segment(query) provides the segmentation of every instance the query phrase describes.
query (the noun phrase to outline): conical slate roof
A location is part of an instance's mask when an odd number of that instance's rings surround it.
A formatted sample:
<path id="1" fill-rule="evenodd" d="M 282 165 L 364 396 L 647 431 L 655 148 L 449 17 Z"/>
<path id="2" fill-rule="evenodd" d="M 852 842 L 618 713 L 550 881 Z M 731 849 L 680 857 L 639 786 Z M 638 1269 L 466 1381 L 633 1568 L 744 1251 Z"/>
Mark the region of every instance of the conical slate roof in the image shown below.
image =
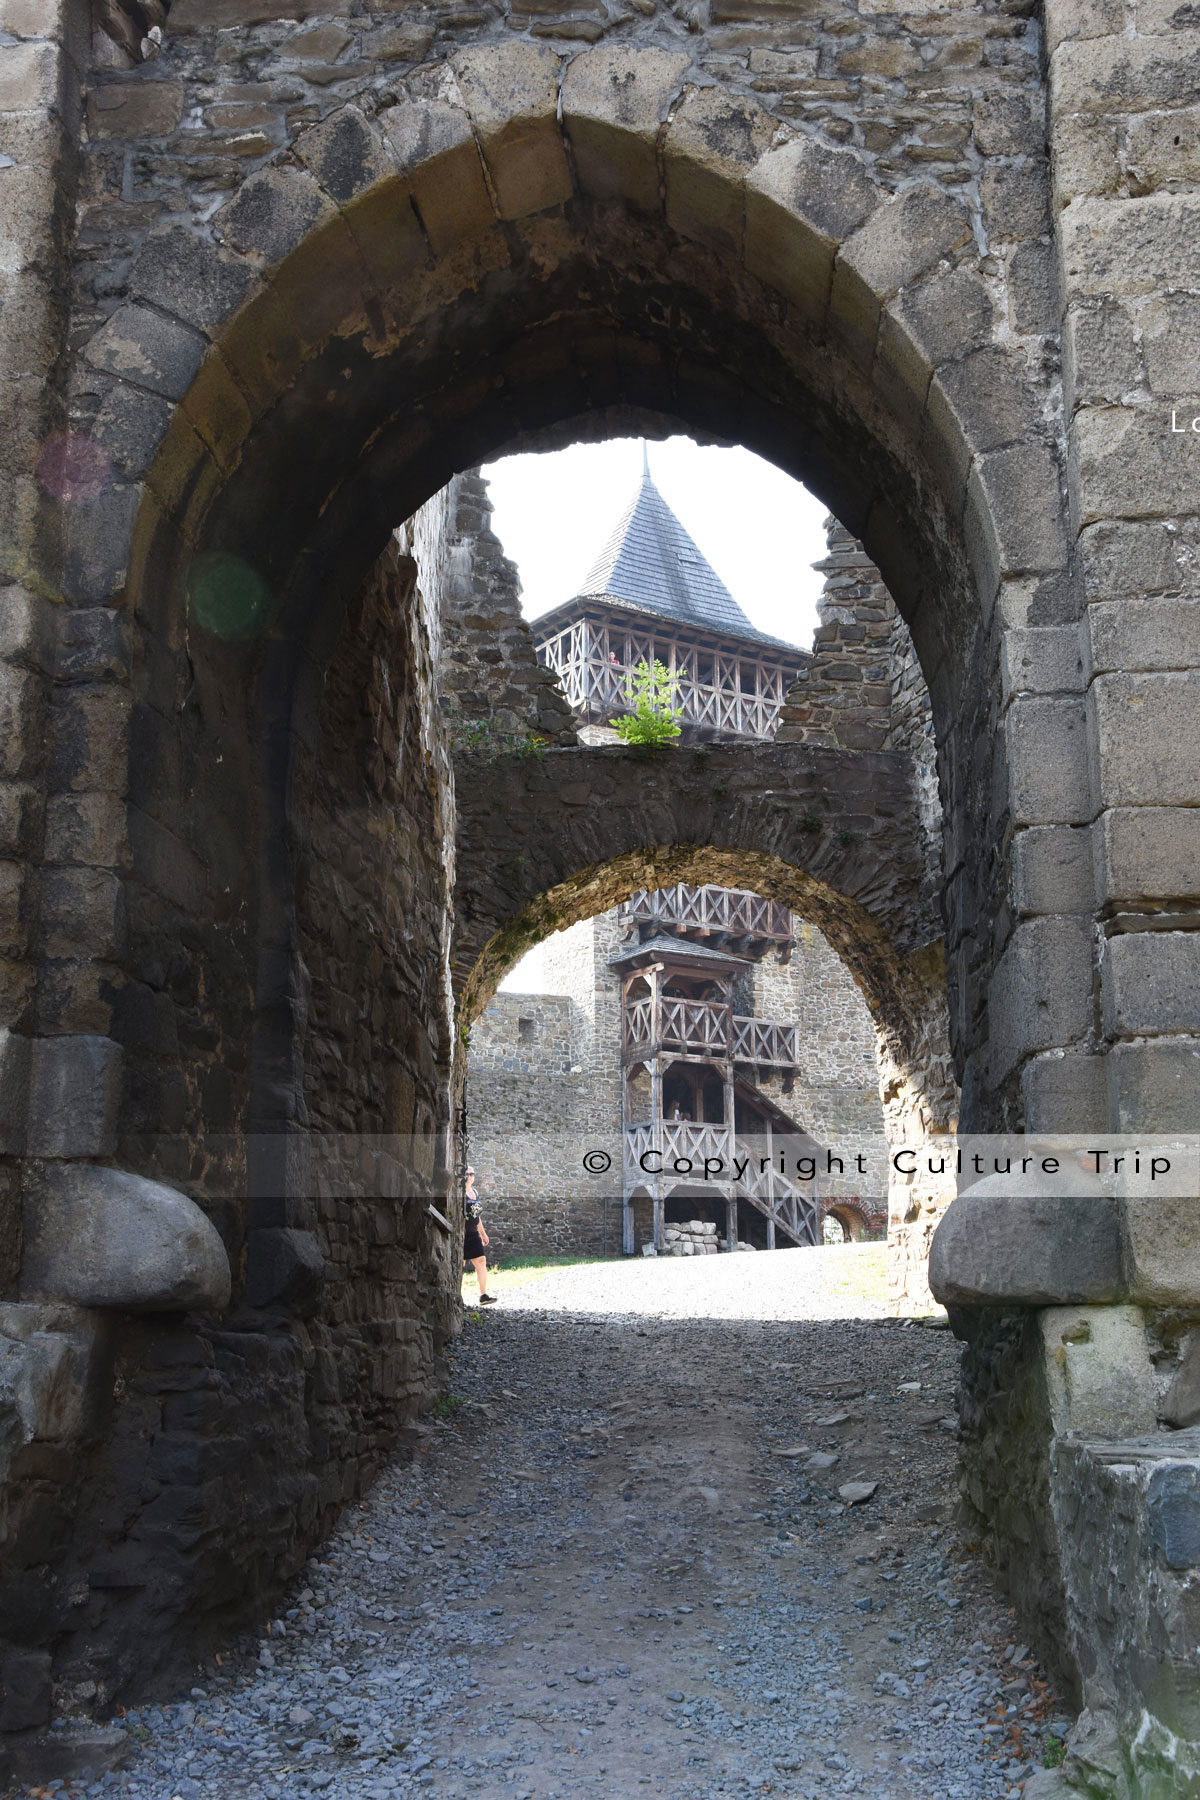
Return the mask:
<path id="1" fill-rule="evenodd" d="M 740 638 L 791 650 L 796 647 L 757 630 L 656 489 L 646 463 L 640 485 L 571 604 L 585 600 L 601 600 L 667 619 L 694 630 Z M 556 607 L 535 622 L 536 626 L 563 610 Z"/>

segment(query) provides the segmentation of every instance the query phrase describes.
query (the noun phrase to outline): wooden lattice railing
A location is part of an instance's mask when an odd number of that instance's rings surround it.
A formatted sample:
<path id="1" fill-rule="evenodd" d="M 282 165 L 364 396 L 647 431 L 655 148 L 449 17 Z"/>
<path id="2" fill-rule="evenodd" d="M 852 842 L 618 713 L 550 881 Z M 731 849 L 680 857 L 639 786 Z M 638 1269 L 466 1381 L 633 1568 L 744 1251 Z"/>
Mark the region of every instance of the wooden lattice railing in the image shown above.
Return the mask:
<path id="1" fill-rule="evenodd" d="M 790 942 L 794 931 L 791 911 L 783 904 L 746 891 L 708 885 L 699 886 L 679 885 L 652 891 L 639 890 L 618 908 L 620 922 L 680 927 Z"/>

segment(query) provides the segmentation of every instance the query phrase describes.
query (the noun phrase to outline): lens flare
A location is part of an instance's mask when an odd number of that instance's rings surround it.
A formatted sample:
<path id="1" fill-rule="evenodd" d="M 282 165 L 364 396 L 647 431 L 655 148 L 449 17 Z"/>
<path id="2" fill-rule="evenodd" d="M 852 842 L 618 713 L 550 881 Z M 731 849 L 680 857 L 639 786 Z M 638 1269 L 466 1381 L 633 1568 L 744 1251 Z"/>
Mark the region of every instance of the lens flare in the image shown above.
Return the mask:
<path id="1" fill-rule="evenodd" d="M 94 501 L 108 488 L 112 479 L 112 469 L 108 458 L 98 444 L 86 434 L 64 430 L 53 434 L 43 444 L 36 465 L 37 479 L 43 490 L 62 504 L 79 504 Z"/>
<path id="2" fill-rule="evenodd" d="M 236 640 L 254 636 L 264 627 L 270 611 L 270 593 L 264 580 L 250 564 L 232 553 L 210 552 L 197 557 L 190 566 L 185 584 L 190 618 L 205 630 L 223 639 Z"/>

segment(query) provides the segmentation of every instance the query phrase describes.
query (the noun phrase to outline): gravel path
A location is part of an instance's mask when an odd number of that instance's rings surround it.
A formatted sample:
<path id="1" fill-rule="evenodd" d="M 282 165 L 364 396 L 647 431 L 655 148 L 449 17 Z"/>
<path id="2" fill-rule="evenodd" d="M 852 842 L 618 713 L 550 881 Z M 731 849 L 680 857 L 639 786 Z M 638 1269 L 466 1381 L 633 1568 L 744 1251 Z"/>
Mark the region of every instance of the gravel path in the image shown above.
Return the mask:
<path id="1" fill-rule="evenodd" d="M 822 1250 L 579 1267 L 504 1293 L 495 1308 L 470 1311 L 452 1359 L 448 1395 L 366 1502 L 354 1508 L 256 1649 L 230 1651 L 179 1704 L 130 1711 L 123 1722 L 139 1743 L 127 1765 L 99 1783 L 60 1791 L 153 1800 L 397 1800 L 404 1795 L 511 1797 L 515 1800 L 709 1800 L 713 1794 L 807 1800 L 853 1794 L 876 1800 L 994 1800 L 1017 1793 L 1036 1764 L 1050 1700 L 987 1576 L 950 1526 L 957 1347 L 946 1331 L 829 1312 L 854 1251 Z M 870 1497 L 845 1505 L 839 1486 L 878 1483 Z"/>

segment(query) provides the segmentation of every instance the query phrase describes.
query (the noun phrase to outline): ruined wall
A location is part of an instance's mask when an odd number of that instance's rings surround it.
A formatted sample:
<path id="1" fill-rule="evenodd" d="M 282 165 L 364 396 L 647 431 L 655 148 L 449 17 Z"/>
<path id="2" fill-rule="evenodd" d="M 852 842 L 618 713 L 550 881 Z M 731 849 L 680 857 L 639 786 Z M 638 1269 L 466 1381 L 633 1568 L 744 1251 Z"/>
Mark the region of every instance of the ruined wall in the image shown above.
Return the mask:
<path id="1" fill-rule="evenodd" d="M 415 515 L 407 528 L 419 567 L 440 572 L 442 635 L 438 684 L 438 703 L 451 725 L 451 741 L 462 751 L 473 747 L 486 752 L 527 745 L 531 739 L 567 745 L 577 741 L 570 709 L 555 675 L 538 663 L 530 631 L 519 610 L 520 584 L 517 571 L 491 528 L 492 509 L 485 480 L 475 470 L 457 476 Z"/>

